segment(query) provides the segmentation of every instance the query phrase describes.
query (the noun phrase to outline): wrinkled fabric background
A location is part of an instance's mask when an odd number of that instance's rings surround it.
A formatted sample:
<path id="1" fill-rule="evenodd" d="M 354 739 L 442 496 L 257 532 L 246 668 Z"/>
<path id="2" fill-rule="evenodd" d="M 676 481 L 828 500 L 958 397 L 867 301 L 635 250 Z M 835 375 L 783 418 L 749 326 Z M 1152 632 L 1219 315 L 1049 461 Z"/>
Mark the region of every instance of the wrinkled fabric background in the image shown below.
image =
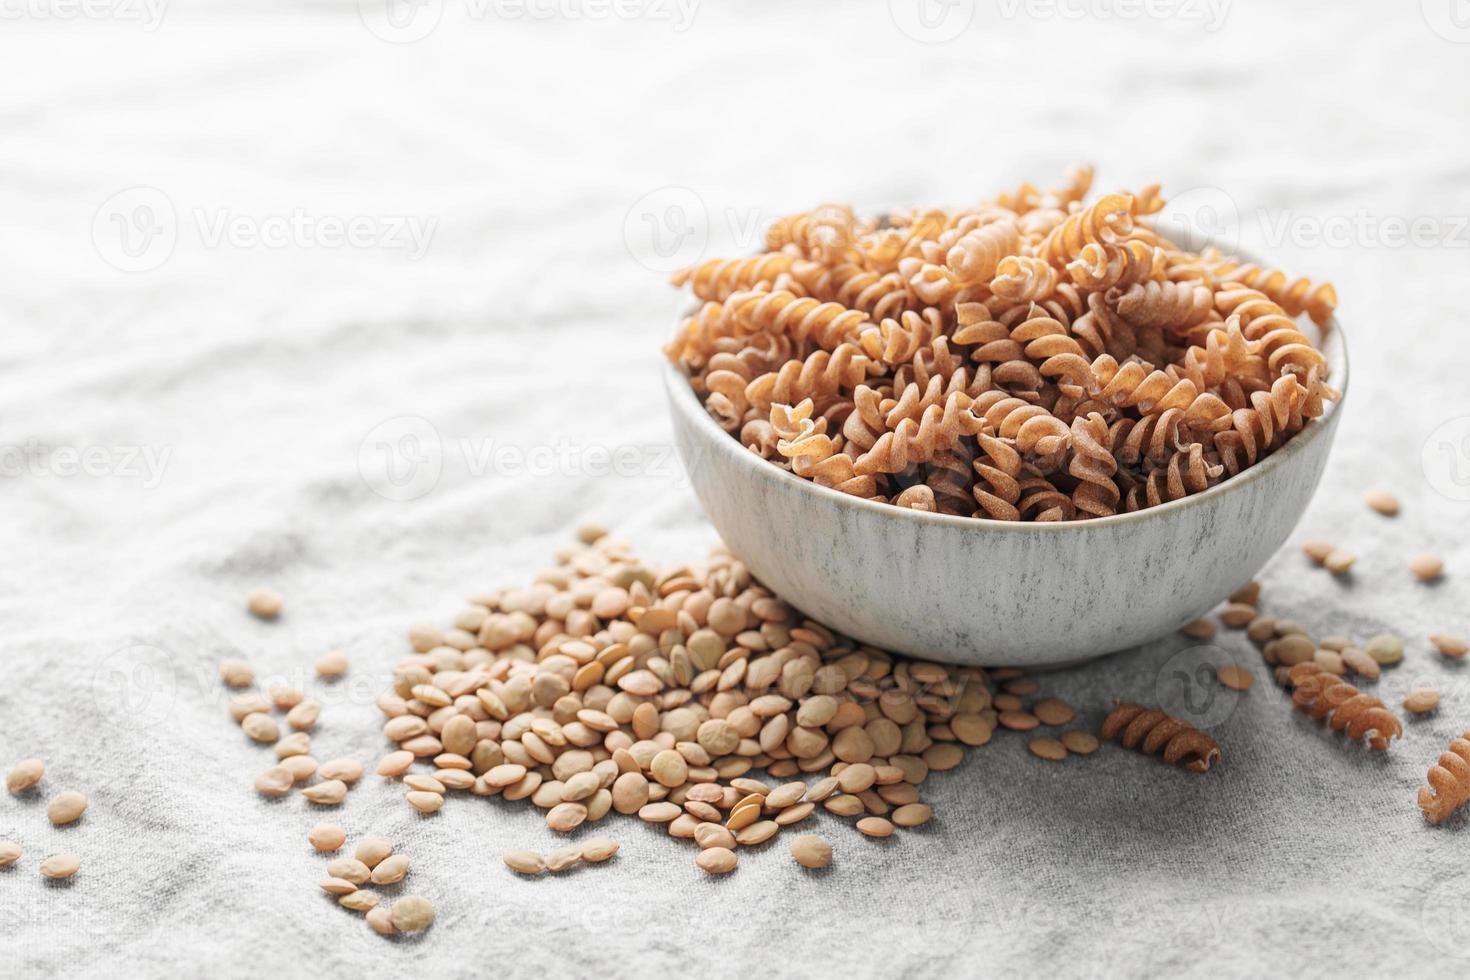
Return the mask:
<path id="1" fill-rule="evenodd" d="M 1470 35 L 1451 0 L 1190 4 L 1032 3 L 867 1 L 632 6 L 641 16 L 592 16 L 597 8 L 430 0 L 388 22 L 378 2 L 123 4 L 78 19 L 58 0 L 8 4 L 0 42 L 0 419 L 1 765 L 35 754 L 48 762 L 43 794 L 0 796 L 0 834 L 26 848 L 21 866 L 0 873 L 0 958 L 9 976 L 645 976 L 1252 975 L 1464 971 L 1470 951 L 1465 820 L 1426 828 L 1413 801 L 1427 767 L 1470 719 L 1465 673 L 1427 648 L 1430 630 L 1468 631 L 1470 452 L 1464 288 L 1470 245 Z M 686 300 L 664 285 L 665 270 L 700 255 L 739 254 L 774 215 L 835 198 L 865 207 L 965 201 L 1093 159 L 1104 190 L 1162 180 L 1183 214 L 1296 271 L 1336 281 L 1355 366 L 1336 454 L 1295 540 L 1324 535 L 1360 553 L 1351 578 L 1330 579 L 1288 546 L 1264 569 L 1264 609 L 1324 634 L 1401 633 L 1409 653 L 1374 689 L 1393 705 L 1417 683 L 1439 686 L 1445 702 L 1388 753 L 1369 755 L 1292 713 L 1242 634 L 1202 645 L 1178 636 L 1043 680 L 1095 727 L 1113 696 L 1184 703 L 1224 746 L 1225 763 L 1199 778 L 1115 748 L 1052 766 L 1006 735 L 924 786 L 937 818 L 923 830 L 872 843 L 823 812 L 811 821 L 837 848 L 830 872 L 800 874 L 781 841 L 743 853 L 737 874 L 712 882 L 692 865 L 692 847 L 625 818 L 597 827 L 623 843 L 613 864 L 526 882 L 501 866 L 501 850 L 558 843 L 529 805 L 455 797 L 431 819 L 410 812 L 398 787 L 367 776 L 337 811 L 256 797 L 250 782 L 272 757 L 231 724 L 213 668 L 227 654 L 304 685 L 326 705 L 313 752 L 373 761 L 384 748 L 373 703 L 416 620 L 446 621 L 471 590 L 528 581 L 579 520 L 602 520 L 654 560 L 696 559 L 715 541 L 671 451 L 656 351 Z M 320 820 L 392 837 L 415 861 L 402 893 L 430 896 L 440 918 L 425 935 L 386 942 L 316 890 L 323 866 L 304 834 Z M 50 828 L 44 800 L 67 787 L 87 792 L 92 808 L 75 828 Z M 1200 680 L 1227 658 L 1256 671 L 1256 688 L 1237 697 Z M 267 582 L 288 598 L 274 625 L 244 615 L 243 592 Z M 62 849 L 82 855 L 82 873 L 67 886 L 45 885 L 36 865 Z M 1442 584 L 1416 585 L 1403 562 L 1425 548 L 1448 559 Z M 320 685 L 308 665 L 331 646 L 350 653 L 350 678 Z M 1401 494 L 1402 517 L 1378 518 L 1359 499 L 1369 485 Z"/>

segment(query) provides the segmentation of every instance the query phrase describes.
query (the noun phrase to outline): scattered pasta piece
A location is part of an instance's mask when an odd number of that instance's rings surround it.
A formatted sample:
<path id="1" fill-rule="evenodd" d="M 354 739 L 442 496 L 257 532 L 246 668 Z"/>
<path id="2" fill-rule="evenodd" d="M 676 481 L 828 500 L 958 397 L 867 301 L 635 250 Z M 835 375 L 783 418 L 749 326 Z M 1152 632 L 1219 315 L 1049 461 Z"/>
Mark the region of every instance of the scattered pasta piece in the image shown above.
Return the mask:
<path id="1" fill-rule="evenodd" d="M 1451 741 L 1447 751 L 1440 755 L 1437 764 L 1427 772 L 1427 785 L 1419 788 L 1417 801 L 1427 821 L 1433 824 L 1441 823 L 1470 798 L 1470 731 Z"/>
<path id="2" fill-rule="evenodd" d="M 1386 750 L 1392 738 L 1402 736 L 1402 722 L 1375 697 L 1362 693 L 1350 683 L 1328 673 L 1315 663 L 1300 663 L 1290 668 L 1287 676 L 1289 685 L 1294 688 L 1292 695 L 1293 704 L 1315 720 L 1326 721 L 1334 731 L 1343 732 L 1352 740 L 1366 739 L 1371 749 Z"/>
<path id="3" fill-rule="evenodd" d="M 1104 721 L 1100 733 L 1103 740 L 1115 740 L 1124 747 L 1152 755 L 1162 753 L 1162 760 L 1169 765 L 1179 765 L 1196 772 L 1206 772 L 1211 764 L 1221 758 L 1221 751 L 1214 739 L 1185 722 L 1155 708 L 1148 708 L 1137 704 L 1119 702 Z"/>
<path id="4" fill-rule="evenodd" d="M 1357 560 L 1356 554 L 1336 547 L 1324 560 L 1323 564 L 1326 569 L 1334 574 L 1343 574 L 1350 570 Z"/>

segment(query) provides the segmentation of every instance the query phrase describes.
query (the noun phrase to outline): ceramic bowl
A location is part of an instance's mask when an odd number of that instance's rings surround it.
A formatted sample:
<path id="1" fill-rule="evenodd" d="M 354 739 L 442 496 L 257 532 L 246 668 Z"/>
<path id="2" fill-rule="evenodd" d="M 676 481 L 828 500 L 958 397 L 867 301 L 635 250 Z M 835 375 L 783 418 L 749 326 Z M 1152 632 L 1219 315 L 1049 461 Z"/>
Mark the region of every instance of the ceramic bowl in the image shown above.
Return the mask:
<path id="1" fill-rule="evenodd" d="M 678 446 L 693 488 L 716 529 L 759 579 L 799 609 L 836 630 L 879 647 L 944 662 L 1028 667 L 1065 665 L 1131 647 L 1169 633 L 1211 609 L 1253 576 L 1290 535 L 1318 486 L 1343 406 L 1339 401 L 1264 460 L 1202 493 L 1135 513 L 1091 520 L 1057 523 L 1014 523 L 931 514 L 860 499 L 791 475 L 745 449 L 708 415 L 680 371 L 666 364 L 665 380 Z M 1344 335 L 1334 319 L 1322 341 L 1334 386 L 1346 393 L 1348 366 Z"/>

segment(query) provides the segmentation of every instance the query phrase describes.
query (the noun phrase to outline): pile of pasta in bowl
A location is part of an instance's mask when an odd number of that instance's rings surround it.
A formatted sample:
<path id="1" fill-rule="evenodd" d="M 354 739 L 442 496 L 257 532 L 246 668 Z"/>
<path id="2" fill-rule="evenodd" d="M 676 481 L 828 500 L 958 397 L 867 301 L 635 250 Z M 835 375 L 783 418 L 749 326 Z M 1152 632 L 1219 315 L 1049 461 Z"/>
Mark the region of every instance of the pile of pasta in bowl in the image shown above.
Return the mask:
<path id="1" fill-rule="evenodd" d="M 708 260 L 673 276 L 702 302 L 664 349 L 722 428 L 768 462 L 827 488 L 916 510 L 993 520 L 1076 521 L 1139 510 L 1203 491 L 1267 457 L 1340 397 L 1328 384 L 1328 362 L 1298 317 L 1326 329 L 1336 303 L 1334 288 L 1241 261 L 1210 246 L 1193 252 L 1165 240 L 1150 221 L 1165 205 L 1156 185 L 1087 202 L 1092 168 L 1076 167 L 1060 187 L 1045 191 L 1030 184 L 962 210 L 915 209 L 862 218 L 845 206 L 829 205 L 780 219 L 768 229 L 764 254 Z"/>

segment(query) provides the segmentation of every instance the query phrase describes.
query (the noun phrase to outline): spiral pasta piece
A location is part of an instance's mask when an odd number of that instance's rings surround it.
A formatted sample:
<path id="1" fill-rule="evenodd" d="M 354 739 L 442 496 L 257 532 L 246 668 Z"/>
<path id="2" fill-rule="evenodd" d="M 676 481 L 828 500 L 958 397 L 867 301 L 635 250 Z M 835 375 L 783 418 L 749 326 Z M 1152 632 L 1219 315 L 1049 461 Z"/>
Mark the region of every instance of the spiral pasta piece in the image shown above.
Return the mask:
<path id="1" fill-rule="evenodd" d="M 1162 329 L 1176 334 L 1186 332 L 1197 325 L 1216 316 L 1213 303 L 1213 293 L 1197 281 L 1175 282 L 1151 280 L 1132 284 L 1116 298 L 1116 307 L 1118 314 L 1135 326 Z"/>
<path id="2" fill-rule="evenodd" d="M 1011 340 L 1020 345 L 1025 356 L 1032 362 L 1038 364 L 1039 372 L 1044 378 L 1054 379 L 1063 393 L 1077 396 L 1095 387 L 1092 366 L 1079 343 L 1069 333 L 1062 323 L 1050 316 L 1034 315 L 1010 331 Z"/>
<path id="3" fill-rule="evenodd" d="M 1280 306 L 1260 291 L 1232 283 L 1226 285 L 1215 295 L 1216 306 L 1220 313 L 1237 320 L 1246 339 L 1257 342 L 1272 371 L 1278 373 L 1290 370 L 1304 376 L 1313 369 L 1325 375 L 1326 359 L 1296 327 L 1295 323 Z"/>
<path id="4" fill-rule="evenodd" d="M 773 403 L 793 404 L 807 398 L 819 399 L 833 396 L 843 387 L 852 387 L 865 378 L 869 361 L 856 345 L 842 344 L 835 351 L 816 350 L 803 361 L 793 360 L 786 362 L 778 371 L 764 374 L 751 381 L 744 393 L 749 404 L 764 412 Z"/>
<path id="5" fill-rule="evenodd" d="M 1178 408 L 1188 420 L 1204 424 L 1213 424 L 1230 415 L 1229 406 L 1210 392 L 1203 392 L 1188 378 L 1174 378 L 1162 371 L 1150 370 L 1145 363 L 1135 360 L 1120 364 L 1109 355 L 1104 354 L 1095 359 L 1091 366 L 1094 382 L 1091 392 L 1095 397 L 1119 407 L 1134 407 L 1146 415 Z"/>
<path id="6" fill-rule="evenodd" d="M 858 496 L 871 497 L 876 494 L 876 484 L 872 478 L 854 474 L 852 458 L 839 450 L 838 444 L 826 435 L 826 419 L 812 419 L 814 405 L 807 399 L 795 406 L 771 405 L 771 427 L 778 437 L 777 448 L 781 455 L 791 461 L 792 472 L 826 486 Z"/>
<path id="7" fill-rule="evenodd" d="M 818 260 L 839 258 L 852 243 L 857 234 L 858 222 L 851 208 L 845 205 L 825 204 L 815 209 L 781 218 L 772 223 L 766 234 L 766 244 L 769 251 L 775 252 L 791 247 L 805 257 Z"/>
<path id="8" fill-rule="evenodd" d="M 1274 382 L 1269 392 L 1253 391 L 1249 396 L 1251 407 L 1233 410 L 1228 416 L 1228 427 L 1214 436 L 1214 445 L 1227 472 L 1232 475 L 1249 466 L 1283 442 L 1285 438 L 1301 428 L 1305 421 L 1304 407 L 1307 391 L 1294 376 L 1284 376 Z"/>
<path id="9" fill-rule="evenodd" d="M 1018 506 L 1021 494 L 1022 459 L 1013 444 L 983 432 L 976 436 L 981 452 L 972 465 L 978 477 L 971 491 L 979 509 L 974 516 L 1006 521 L 1019 521 L 1022 515 Z"/>
<path id="10" fill-rule="evenodd" d="M 1059 272 L 1044 260 L 1036 257 L 1020 255 L 1008 255 L 1000 260 L 996 268 L 996 273 L 990 284 L 990 290 L 995 296 L 1013 303 L 1033 303 L 1049 297 L 1056 289 L 1059 282 Z"/>
<path id="11" fill-rule="evenodd" d="M 913 463 L 929 461 L 941 452 L 952 451 L 962 436 L 974 436 L 981 429 L 981 421 L 971 411 L 971 398 L 963 393 L 956 392 L 949 395 L 942 404 L 931 404 L 916 418 L 902 418 L 893 429 L 880 435 L 872 447 L 856 460 L 854 469 L 860 475 L 900 472 Z"/>
<path id="12" fill-rule="evenodd" d="M 1148 755 L 1162 754 L 1162 761 L 1170 765 L 1180 765 L 1194 772 L 1204 772 L 1223 757 L 1220 748 L 1214 739 L 1182 720 L 1169 715 L 1162 710 L 1133 703 L 1119 702 L 1102 723 L 1101 736 L 1104 740 L 1116 741 L 1125 748 L 1136 750 Z"/>
<path id="13" fill-rule="evenodd" d="M 1224 467 L 1207 461 L 1203 446 L 1197 443 L 1171 455 L 1165 464 L 1151 470 L 1142 482 L 1130 487 L 1125 497 L 1125 509 L 1129 512 L 1177 500 L 1206 490 L 1216 482 L 1224 471 Z"/>
<path id="14" fill-rule="evenodd" d="M 1003 392 L 989 392 L 974 401 L 973 410 L 982 413 L 986 426 L 1002 438 L 1010 441 L 1028 462 L 1057 458 L 1069 448 L 1071 436 L 1070 428 L 1042 407 L 1018 398 L 1005 396 Z"/>
<path id="15" fill-rule="evenodd" d="M 1234 282 L 1259 291 L 1281 306 L 1289 316 L 1296 317 L 1305 312 L 1316 325 L 1325 326 L 1335 310 L 1338 300 L 1334 287 L 1327 283 L 1318 284 L 1306 278 L 1290 279 L 1283 271 L 1266 269 L 1256 264 L 1223 257 L 1215 251 L 1216 260 L 1200 263 L 1198 268 L 1218 283 Z"/>
<path id="16" fill-rule="evenodd" d="M 1099 413 L 1092 413 L 1085 418 L 1076 418 L 1071 425 L 1073 453 L 1068 472 L 1079 482 L 1072 494 L 1072 503 L 1078 513 L 1094 517 L 1109 516 L 1116 513 L 1121 495 L 1114 480 L 1117 464 L 1109 445 L 1109 428 L 1104 418 Z"/>
<path id="17" fill-rule="evenodd" d="M 1138 239 L 1132 239 L 1115 245 L 1096 242 L 1085 245 L 1074 259 L 1065 266 L 1074 284 L 1084 289 L 1094 291 L 1104 291 L 1115 288 L 1123 289 L 1148 281 L 1160 279 L 1164 273 L 1163 253 L 1161 249 Z"/>
<path id="18" fill-rule="evenodd" d="M 723 301 L 735 292 L 751 289 L 758 283 L 775 281 L 778 276 L 790 273 L 797 259 L 788 253 L 769 252 L 742 259 L 711 259 L 677 272 L 671 278 L 671 283 L 676 286 L 689 285 L 695 296 L 705 300 Z"/>
<path id="19" fill-rule="evenodd" d="M 1309 661 L 1291 667 L 1287 675 L 1289 684 L 1294 688 L 1292 698 L 1294 706 L 1317 721 L 1326 720 L 1332 730 L 1346 734 L 1349 739 L 1356 741 L 1366 739 L 1370 749 L 1386 750 L 1391 740 L 1402 735 L 1402 721 L 1376 697 L 1361 692 L 1352 684 L 1326 671 L 1317 663 Z"/>
<path id="20" fill-rule="evenodd" d="M 1069 216 L 1048 234 L 1039 247 L 1040 256 L 1056 267 L 1063 268 L 1079 256 L 1088 244 L 1111 244 L 1125 237 L 1133 228 L 1132 208 L 1134 200 L 1127 194 L 1110 194 Z"/>
<path id="21" fill-rule="evenodd" d="M 1418 790 L 1417 801 L 1427 821 L 1433 824 L 1440 824 L 1470 799 L 1470 731 L 1450 741 L 1448 749 L 1440 755 L 1438 761 L 1427 773 L 1427 784 Z"/>
<path id="22" fill-rule="evenodd" d="M 773 292 L 754 290 L 732 294 L 724 304 L 725 318 L 734 326 L 734 330 L 749 334 L 761 331 L 785 334 L 799 345 L 809 343 L 833 352 L 844 343 L 860 340 L 865 334 L 878 332 L 878 328 L 860 311 L 847 309 L 836 303 L 820 301 L 810 297 L 799 297 L 786 290 Z"/>
<path id="23" fill-rule="evenodd" d="M 948 250 L 945 261 L 953 283 L 958 287 L 975 286 L 989 281 L 995 276 L 998 265 L 1006 257 L 1015 254 L 1020 244 L 1019 230 L 1013 221 L 999 221 L 978 228 L 965 234 Z"/>

